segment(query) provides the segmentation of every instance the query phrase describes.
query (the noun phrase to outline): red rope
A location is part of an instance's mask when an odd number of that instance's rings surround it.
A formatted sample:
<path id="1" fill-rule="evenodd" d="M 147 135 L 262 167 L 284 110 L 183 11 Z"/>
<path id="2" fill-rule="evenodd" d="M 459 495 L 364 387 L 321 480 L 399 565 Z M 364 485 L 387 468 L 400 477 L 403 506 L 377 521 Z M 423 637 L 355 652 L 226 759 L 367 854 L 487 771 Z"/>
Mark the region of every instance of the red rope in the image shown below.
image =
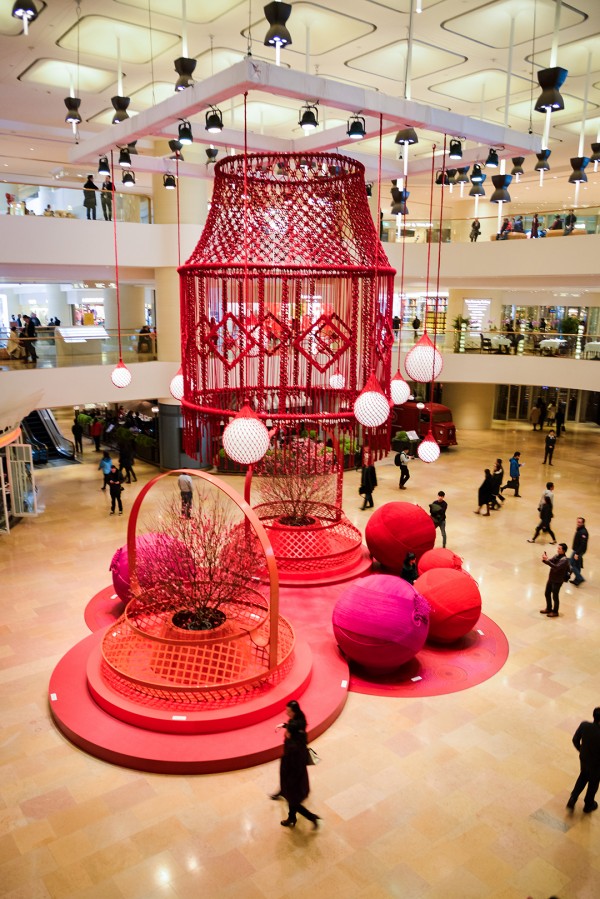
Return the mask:
<path id="1" fill-rule="evenodd" d="M 176 153 L 175 163 L 176 161 L 176 189 L 177 211 L 177 234 L 178 256 L 178 267 L 181 267 L 181 246 L 180 223 L 180 198 L 179 175 L 178 165 L 179 161 L 178 155 Z"/>
<path id="2" fill-rule="evenodd" d="M 432 217 L 433 203 L 434 170 L 435 166 L 435 155 L 436 145 L 432 144 L 432 151 L 431 173 L 430 184 L 429 220 L 431 227 L 428 244 L 426 275 L 425 319 L 424 324 L 424 333 L 427 333 L 427 321 L 429 294 L 430 261 L 431 255 L 431 249 L 433 225 Z"/>
<path id="3" fill-rule="evenodd" d="M 444 142 L 442 164 L 442 174 L 439 229 L 438 254 L 436 280 L 436 291 L 434 321 L 434 349 L 436 345 L 438 312 L 441 262 L 442 232 L 443 221 L 444 201 L 445 185 L 446 163 L 446 155 L 447 135 L 444 133 Z M 430 397 L 430 401 L 433 402 L 433 393 L 435 378 L 435 351 L 432 356 L 432 377 Z"/>
<path id="4" fill-rule="evenodd" d="M 115 197 L 115 190 L 114 167 L 113 150 L 111 149 L 110 157 L 111 161 L 112 197 L 113 240 L 114 244 L 115 268 L 116 301 L 117 305 L 117 325 L 118 337 L 119 363 L 123 363 L 122 356 L 121 327 L 120 300 L 119 268 L 118 261 L 117 232 L 117 219 Z"/>

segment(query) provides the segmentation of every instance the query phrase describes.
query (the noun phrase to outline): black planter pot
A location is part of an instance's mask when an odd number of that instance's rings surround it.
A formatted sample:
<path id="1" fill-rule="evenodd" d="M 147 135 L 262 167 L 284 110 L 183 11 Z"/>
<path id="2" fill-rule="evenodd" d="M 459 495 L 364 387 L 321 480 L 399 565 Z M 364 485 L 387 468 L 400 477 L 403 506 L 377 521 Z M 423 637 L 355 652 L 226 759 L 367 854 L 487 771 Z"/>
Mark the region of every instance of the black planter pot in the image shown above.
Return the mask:
<path id="1" fill-rule="evenodd" d="M 226 616 L 220 609 L 208 608 L 199 613 L 188 609 L 184 609 L 177 612 L 172 616 L 173 625 L 183 630 L 200 631 L 207 631 L 216 629 L 226 621 Z"/>

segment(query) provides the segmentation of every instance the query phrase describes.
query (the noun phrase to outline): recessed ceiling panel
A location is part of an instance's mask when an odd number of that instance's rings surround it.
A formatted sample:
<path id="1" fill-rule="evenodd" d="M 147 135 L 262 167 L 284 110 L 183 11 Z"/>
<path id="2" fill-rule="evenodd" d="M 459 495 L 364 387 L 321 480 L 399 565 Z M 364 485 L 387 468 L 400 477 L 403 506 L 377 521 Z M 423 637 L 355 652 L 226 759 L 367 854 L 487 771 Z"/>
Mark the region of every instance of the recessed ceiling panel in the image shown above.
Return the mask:
<path id="1" fill-rule="evenodd" d="M 536 0 L 527 4 L 520 0 L 493 0 L 487 3 L 472 10 L 463 12 L 442 22 L 440 27 L 455 34 L 486 46 L 497 48 L 506 48 L 510 46 L 511 23 L 514 18 L 514 45 L 531 42 L 535 36 L 536 40 L 553 33 L 556 8 L 556 0 Z M 560 23 L 561 31 L 579 24 L 586 19 L 585 15 L 564 2 L 561 6 Z"/>
<path id="2" fill-rule="evenodd" d="M 560 45 L 557 54 L 557 64 L 569 71 L 569 77 L 586 76 L 588 67 L 588 58 L 591 53 L 591 67 L 590 71 L 595 72 L 600 69 L 600 35 L 593 36 L 595 37 Z M 533 58 L 534 64 L 541 68 L 549 67 L 550 48 L 538 51 Z M 530 54 L 526 59 L 530 63 L 532 58 Z"/>
<path id="3" fill-rule="evenodd" d="M 362 71 L 398 82 L 403 82 L 405 78 L 406 65 L 407 39 L 386 45 L 366 54 L 351 59 L 346 62 L 346 67 Z M 466 61 L 466 57 L 420 41 L 414 41 L 412 47 L 412 77 L 417 78 L 429 75 L 433 71 L 438 71 L 459 65 Z"/>
<path id="4" fill-rule="evenodd" d="M 120 56 L 122 61 L 137 64 L 149 63 L 152 54 L 156 57 L 181 42 L 178 35 L 154 29 L 150 32 L 148 28 L 104 17 L 91 15 L 82 18 L 79 23 L 66 32 L 57 42 L 60 47 L 76 52 L 78 44 L 78 30 L 80 55 L 99 56 L 115 60 L 117 56 L 117 40 L 120 44 Z"/>
<path id="5" fill-rule="evenodd" d="M 410 13 L 411 0 L 367 0 L 374 5 L 382 7 L 401 13 L 408 14 Z M 439 0 L 422 0 L 421 5 L 422 11 L 436 5 L 441 1 Z"/>
<path id="6" fill-rule="evenodd" d="M 552 123 L 555 124 L 563 121 L 572 119 L 583 114 L 583 100 L 569 95 L 561 91 L 565 104 L 565 110 L 555 111 L 552 114 Z M 530 99 L 509 104 L 509 118 L 515 117 L 524 120 L 529 121 L 532 104 Z M 533 117 L 534 126 L 538 126 L 535 130 L 543 131 L 545 113 L 534 112 Z M 597 104 L 588 102 L 588 112 L 598 108 Z M 504 105 L 498 111 L 504 112 Z M 538 98 L 534 96 L 534 102 Z"/>
<path id="7" fill-rule="evenodd" d="M 161 81 L 148 84 L 142 88 L 131 93 L 131 101 L 135 108 L 139 110 L 151 107 L 164 100 L 172 96 L 175 92 L 174 83 L 164 82 Z"/>
<path id="8" fill-rule="evenodd" d="M 304 54 L 308 51 L 311 57 L 319 56 L 357 40 L 375 31 L 375 25 L 351 16 L 345 15 L 316 4 L 299 0 L 293 4 L 293 11 L 287 23 L 292 39 L 292 47 L 283 51 L 282 56 L 292 52 Z M 252 24 L 252 34 L 265 36 L 270 26 L 265 17 Z M 247 37 L 247 28 L 241 33 Z"/>
<path id="9" fill-rule="evenodd" d="M 209 77 L 232 66 L 246 58 L 246 53 L 226 47 L 216 47 L 202 52 L 196 57 L 197 65 L 193 75 L 194 81 L 199 81 Z M 259 55 L 253 54 L 253 59 L 261 61 L 273 61 Z M 289 68 L 288 64 L 282 62 L 280 67 Z"/>
<path id="10" fill-rule="evenodd" d="M 186 0 L 186 20 L 191 23 L 202 24 L 212 22 L 221 17 L 237 6 L 241 5 L 246 0 L 213 0 L 209 2 L 205 0 Z M 150 5 L 148 0 L 115 0 L 120 4 L 144 10 L 147 14 L 149 5 L 152 14 L 162 15 L 181 20 L 181 13 L 182 9 L 181 0 L 150 0 Z"/>
<path id="11" fill-rule="evenodd" d="M 591 142 L 596 142 L 598 133 L 600 133 L 600 116 L 597 115 L 586 119 L 585 128 L 585 133 Z M 565 132 L 572 134 L 580 135 L 581 131 L 581 120 L 574 120 L 576 121 L 562 123 L 557 126 L 557 131 Z M 584 148 L 584 153 L 592 148 Z"/>
<path id="12" fill-rule="evenodd" d="M 505 71 L 494 69 L 487 69 L 435 84 L 430 87 L 431 91 L 463 101 L 475 103 L 483 101 L 496 100 L 505 97 L 506 93 L 507 77 Z M 527 79 L 512 75 L 510 80 L 511 94 L 520 88 L 529 87 L 531 81 Z"/>
<path id="13" fill-rule="evenodd" d="M 21 82 L 42 84 L 54 87 L 62 87 L 68 91 L 72 86 L 77 94 L 78 90 L 85 93 L 100 93 L 116 80 L 116 72 L 97 68 L 56 59 L 38 59 L 17 77 Z"/>

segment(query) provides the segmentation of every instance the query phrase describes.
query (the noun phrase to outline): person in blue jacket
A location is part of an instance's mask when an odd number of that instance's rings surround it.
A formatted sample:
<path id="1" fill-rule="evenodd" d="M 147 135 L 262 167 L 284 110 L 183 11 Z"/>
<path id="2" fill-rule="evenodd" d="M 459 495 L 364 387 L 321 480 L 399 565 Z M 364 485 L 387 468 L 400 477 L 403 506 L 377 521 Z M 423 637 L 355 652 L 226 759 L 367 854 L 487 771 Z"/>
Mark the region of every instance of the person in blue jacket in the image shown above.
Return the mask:
<path id="1" fill-rule="evenodd" d="M 105 490 L 108 483 L 108 478 L 110 474 L 112 465 L 113 464 L 108 451 L 103 451 L 103 455 L 98 465 L 98 469 L 102 471 L 103 475 L 103 485 L 100 490 Z"/>
<path id="2" fill-rule="evenodd" d="M 520 462 L 520 451 L 515 451 L 509 462 L 509 480 L 506 485 L 500 488 L 502 494 L 507 488 L 514 488 L 514 493 L 515 497 L 520 497 L 520 467 L 524 464 Z"/>

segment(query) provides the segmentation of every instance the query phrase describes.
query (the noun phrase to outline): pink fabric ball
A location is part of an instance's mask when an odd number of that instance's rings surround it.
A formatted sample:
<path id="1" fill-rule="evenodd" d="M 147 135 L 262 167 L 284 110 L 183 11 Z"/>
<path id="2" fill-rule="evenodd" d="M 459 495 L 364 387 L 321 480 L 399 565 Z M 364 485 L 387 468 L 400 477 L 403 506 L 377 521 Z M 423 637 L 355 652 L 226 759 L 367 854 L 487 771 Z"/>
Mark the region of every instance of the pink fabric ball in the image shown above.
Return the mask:
<path id="1" fill-rule="evenodd" d="M 449 549 L 439 547 L 429 550 L 423 554 L 418 563 L 418 570 L 419 576 L 430 569 L 439 568 L 462 570 L 462 559 Z"/>
<path id="2" fill-rule="evenodd" d="M 174 577 L 185 577 L 186 560 L 185 549 L 178 541 L 165 535 L 149 533 L 136 536 L 136 546 L 139 584 L 143 588 L 147 586 L 152 582 L 152 564 L 161 565 L 163 559 Z M 130 578 L 127 546 L 122 546 L 115 553 L 108 568 L 112 572 L 113 584 L 115 591 L 122 601 L 126 604 L 133 598 L 130 591 Z"/>
<path id="3" fill-rule="evenodd" d="M 445 643 L 454 642 L 467 634 L 480 618 L 482 602 L 478 584 L 467 572 L 444 568 L 436 568 L 427 571 L 416 579 L 415 587 L 427 600 L 431 606 L 429 636 L 429 640 Z"/>
<path id="4" fill-rule="evenodd" d="M 423 646 L 427 637 L 429 610 L 426 602 L 408 582 L 395 576 L 376 574 L 355 581 L 344 591 L 334 608 L 332 618 L 334 634 L 341 649 L 351 660 L 366 668 L 379 673 L 394 670 L 413 658 Z"/>
<path id="5" fill-rule="evenodd" d="M 435 541 L 435 527 L 428 513 L 418 505 L 407 502 L 391 502 L 380 507 L 373 513 L 366 526 L 365 537 L 368 548 L 373 557 L 391 571 L 400 571 L 407 553 L 414 552 L 418 561 L 424 552 L 433 548 Z"/>

